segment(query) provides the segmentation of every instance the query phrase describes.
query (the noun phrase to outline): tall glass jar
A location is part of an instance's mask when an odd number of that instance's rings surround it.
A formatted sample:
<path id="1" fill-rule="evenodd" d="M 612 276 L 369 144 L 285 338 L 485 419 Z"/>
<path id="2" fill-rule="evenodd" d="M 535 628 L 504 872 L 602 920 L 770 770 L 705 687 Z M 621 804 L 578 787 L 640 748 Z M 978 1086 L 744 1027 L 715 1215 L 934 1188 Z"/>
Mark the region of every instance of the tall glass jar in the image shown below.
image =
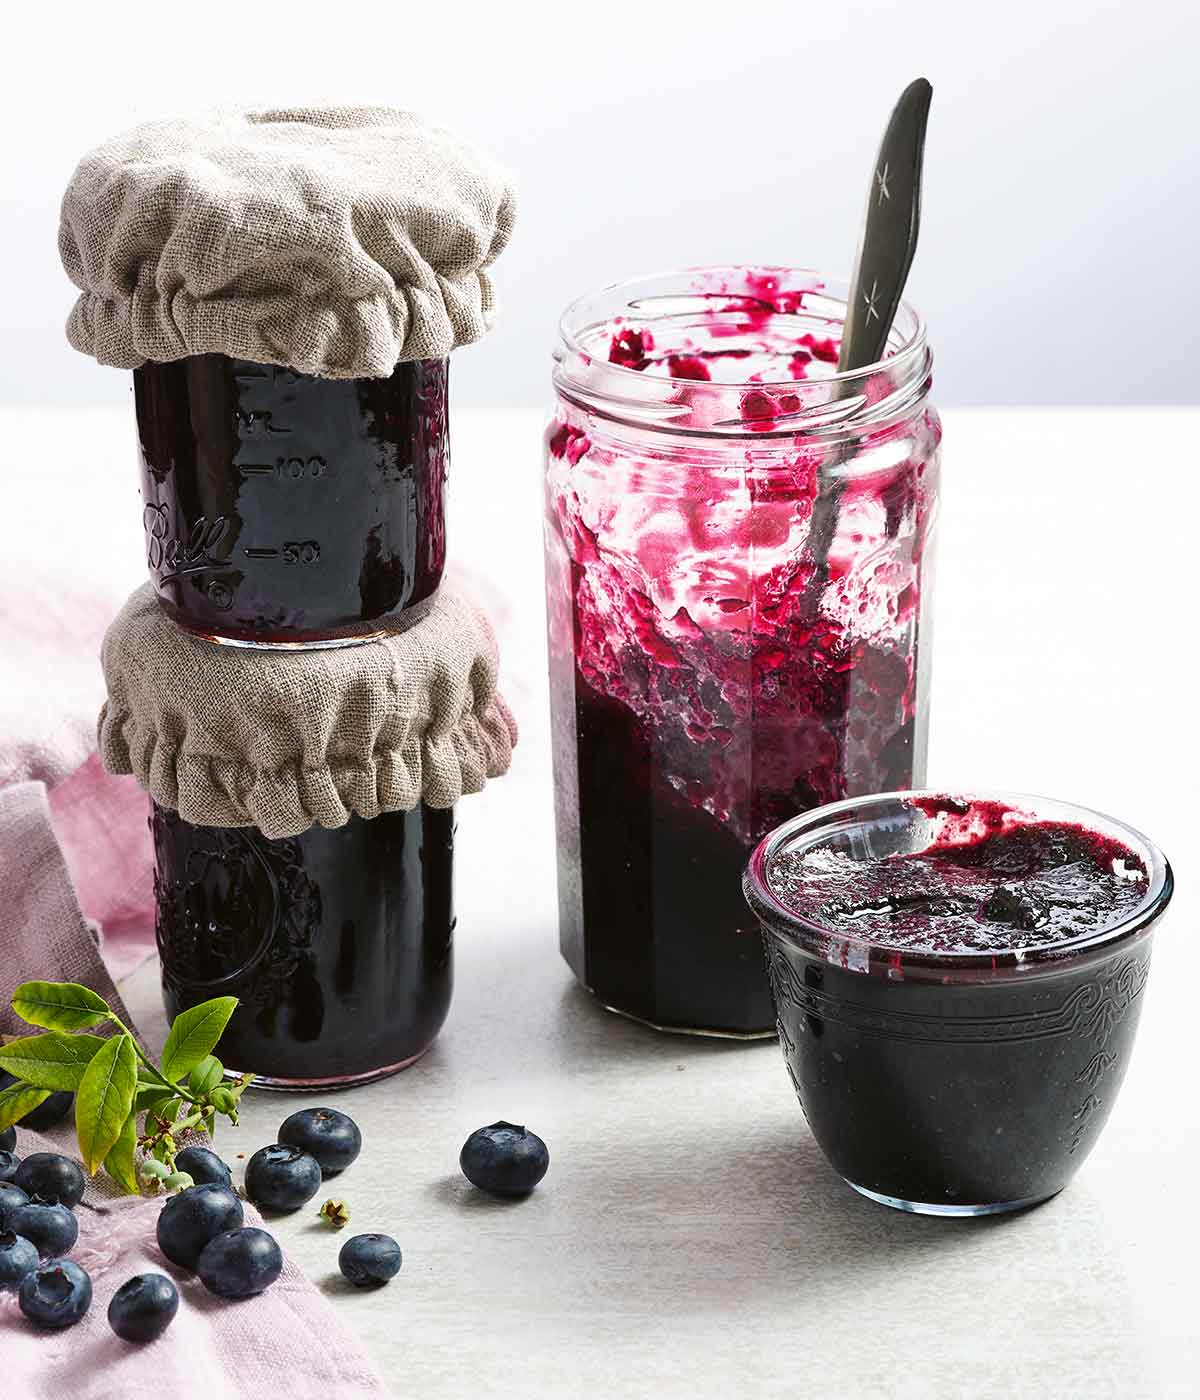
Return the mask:
<path id="1" fill-rule="evenodd" d="M 216 640 L 262 646 L 336 645 L 376 635 L 391 616 L 428 598 L 439 585 L 445 561 L 445 493 L 448 462 L 446 359 L 400 363 L 388 378 L 329 379 L 210 353 L 165 363 L 148 362 L 133 372 L 148 566 L 161 603 L 179 624 Z"/>
<path id="2" fill-rule="evenodd" d="M 609 1008 L 663 1028 L 731 1035 L 768 1034 L 775 1019 L 758 934 L 741 897 L 741 870 L 754 843 L 788 816 L 840 798 L 919 785 L 924 779 L 928 708 L 930 549 L 937 510 L 940 426 L 929 397 L 931 360 L 921 319 L 902 304 L 883 361 L 854 374 L 835 373 L 847 287 L 808 271 L 717 266 L 608 287 L 573 304 L 562 317 L 554 377 L 558 405 L 546 438 L 546 553 L 561 947 L 577 978 Z"/>
<path id="3" fill-rule="evenodd" d="M 256 829 L 199 826 L 154 803 L 151 820 L 155 859 L 156 932 L 168 1018 L 208 998 L 233 994 L 240 1002 L 222 1038 L 222 1056 L 232 1070 L 254 1073 L 263 1086 L 296 1089 L 366 1082 L 403 1069 L 430 1047 L 448 1013 L 452 987 L 454 811 L 424 807 L 351 820 L 339 829 L 312 828 L 295 838 L 269 839 Z"/>

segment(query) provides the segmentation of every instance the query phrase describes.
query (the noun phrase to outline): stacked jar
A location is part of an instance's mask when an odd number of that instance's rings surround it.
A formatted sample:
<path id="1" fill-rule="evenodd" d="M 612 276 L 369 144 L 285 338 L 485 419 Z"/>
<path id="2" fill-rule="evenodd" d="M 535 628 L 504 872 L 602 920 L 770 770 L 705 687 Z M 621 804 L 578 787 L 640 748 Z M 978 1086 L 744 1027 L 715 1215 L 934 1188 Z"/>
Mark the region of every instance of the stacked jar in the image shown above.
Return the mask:
<path id="1" fill-rule="evenodd" d="M 145 126 L 107 143 L 83 159 L 65 196 L 59 250 L 81 293 L 67 330 L 75 348 L 133 371 L 149 586 L 137 592 L 110 629 L 103 655 L 109 698 L 101 718 L 101 754 L 109 771 L 134 773 L 152 797 L 157 935 L 168 1015 L 218 994 L 240 998 L 222 1044 L 229 1066 L 284 1088 L 361 1082 L 404 1068 L 428 1048 L 448 1012 L 452 978 L 454 801 L 506 770 L 516 731 L 495 688 L 496 654 L 485 617 L 444 582 L 448 352 L 484 334 L 492 315 L 488 268 L 511 231 L 512 196 L 506 180 L 453 138 L 389 108 L 251 112 Z"/>

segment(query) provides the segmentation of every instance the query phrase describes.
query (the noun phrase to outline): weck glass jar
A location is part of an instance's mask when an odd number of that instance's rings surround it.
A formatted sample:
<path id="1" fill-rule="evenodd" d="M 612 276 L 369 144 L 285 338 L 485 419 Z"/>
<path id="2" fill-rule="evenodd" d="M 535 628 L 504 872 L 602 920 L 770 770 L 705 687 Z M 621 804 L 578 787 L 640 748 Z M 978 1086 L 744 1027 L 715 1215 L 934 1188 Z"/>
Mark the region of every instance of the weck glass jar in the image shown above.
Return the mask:
<path id="1" fill-rule="evenodd" d="M 921 318 L 902 304 L 883 361 L 851 375 L 835 373 L 847 287 L 806 270 L 716 267 L 628 282 L 582 298 L 562 318 L 554 375 L 558 407 L 546 437 L 546 558 L 561 947 L 577 978 L 607 1007 L 662 1028 L 730 1035 L 771 1034 L 774 1017 L 759 935 L 741 896 L 741 872 L 753 844 L 788 816 L 848 796 L 920 785 L 924 777 L 928 709 L 930 552 L 937 511 L 940 425 L 930 401 L 931 359 Z"/>
<path id="2" fill-rule="evenodd" d="M 253 1073 L 261 1086 L 290 1089 L 342 1086 L 370 1081 L 405 1068 L 429 1048 L 446 1018 L 452 989 L 454 811 L 419 805 L 411 811 L 385 812 L 368 821 L 353 815 L 342 828 L 313 827 L 296 837 L 270 840 L 254 827 L 229 828 L 195 825 L 155 802 L 150 820 L 155 854 L 156 933 L 168 1019 L 210 997 L 234 995 L 240 1002 L 222 1038 L 221 1053 L 230 1070 Z"/>
<path id="3" fill-rule="evenodd" d="M 148 566 L 160 603 L 180 625 L 220 641 L 262 646 L 321 646 L 368 639 L 392 616 L 427 599 L 439 585 L 445 562 L 445 492 L 448 463 L 446 359 L 401 362 L 388 378 L 323 378 L 280 367 L 206 353 L 164 363 L 148 362 L 133 372 Z"/>

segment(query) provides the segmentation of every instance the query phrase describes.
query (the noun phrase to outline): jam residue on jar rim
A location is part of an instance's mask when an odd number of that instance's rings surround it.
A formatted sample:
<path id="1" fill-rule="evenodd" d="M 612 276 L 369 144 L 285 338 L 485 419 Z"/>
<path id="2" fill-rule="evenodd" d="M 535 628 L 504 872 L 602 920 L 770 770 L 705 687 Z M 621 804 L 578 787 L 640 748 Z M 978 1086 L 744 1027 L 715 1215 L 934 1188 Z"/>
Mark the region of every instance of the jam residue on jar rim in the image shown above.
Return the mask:
<path id="1" fill-rule="evenodd" d="M 1050 799 L 1018 794 L 973 791 L 970 795 L 925 790 L 860 796 L 809 811 L 781 825 L 763 839 L 752 853 L 744 878 L 744 892 L 757 917 L 776 935 L 820 959 L 851 971 L 904 979 L 973 982 L 995 976 L 1053 971 L 1065 961 L 1109 951 L 1114 944 L 1149 930 L 1168 904 L 1173 891 L 1173 873 L 1163 853 L 1142 833 L 1103 813 Z M 1144 894 L 1133 908 L 1123 908 L 1116 919 L 1076 937 L 987 950 L 908 948 L 848 932 L 844 924 L 807 916 L 782 897 L 772 882 L 772 868 L 780 857 L 818 849 L 834 836 L 872 827 L 893 829 L 907 814 L 910 819 L 931 819 L 937 823 L 926 845 L 904 853 L 904 857 L 976 849 L 1005 830 L 1072 827 L 1115 854 L 1126 853 L 1146 874 Z"/>

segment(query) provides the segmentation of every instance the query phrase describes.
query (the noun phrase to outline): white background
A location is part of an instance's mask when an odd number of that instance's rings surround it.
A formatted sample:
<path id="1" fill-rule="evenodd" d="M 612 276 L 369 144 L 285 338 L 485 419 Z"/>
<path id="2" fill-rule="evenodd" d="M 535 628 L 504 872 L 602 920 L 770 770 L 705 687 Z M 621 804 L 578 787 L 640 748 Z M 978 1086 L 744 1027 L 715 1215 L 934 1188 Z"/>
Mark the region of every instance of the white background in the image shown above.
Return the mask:
<path id="1" fill-rule="evenodd" d="M 379 101 L 417 109 L 475 140 L 515 171 L 523 200 L 516 239 L 498 268 L 503 316 L 492 338 L 455 360 L 458 406 L 543 405 L 554 326 L 561 306 L 590 287 L 635 274 L 718 260 L 795 263 L 848 272 L 875 148 L 894 97 L 918 73 L 934 82 L 922 241 L 909 290 L 931 325 L 941 403 L 1195 403 L 1199 293 L 1194 254 L 1200 199 L 1197 171 L 1199 11 L 1185 0 L 912 0 L 908 3 L 657 3 L 653 0 L 325 3 L 298 0 L 82 5 L 25 1 L 3 15 L 4 82 L 0 87 L 0 401 L 117 400 L 127 392 L 128 375 L 101 369 L 68 349 L 61 329 L 73 294 L 56 255 L 57 202 L 80 154 L 133 122 L 217 102 Z"/>

